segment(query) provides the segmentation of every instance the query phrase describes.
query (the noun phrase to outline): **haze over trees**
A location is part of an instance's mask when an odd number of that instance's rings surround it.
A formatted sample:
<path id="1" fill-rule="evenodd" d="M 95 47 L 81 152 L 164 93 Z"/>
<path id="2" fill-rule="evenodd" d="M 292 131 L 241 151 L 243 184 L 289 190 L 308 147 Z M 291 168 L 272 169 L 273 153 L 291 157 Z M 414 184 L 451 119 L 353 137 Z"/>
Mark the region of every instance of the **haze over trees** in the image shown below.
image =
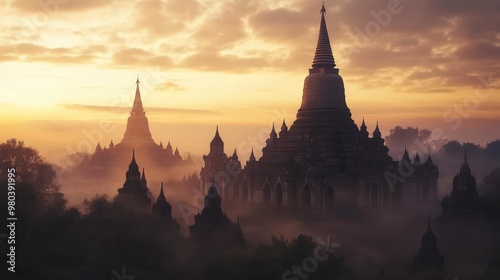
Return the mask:
<path id="1" fill-rule="evenodd" d="M 14 166 L 16 170 L 16 213 L 18 220 L 16 227 L 16 278 L 21 279 L 79 280 L 90 279 L 111 280 L 116 274 L 132 276 L 143 279 L 281 279 L 282 275 L 294 265 L 301 265 L 304 259 L 313 256 L 317 245 L 310 236 L 300 235 L 290 241 L 283 238 L 272 238 L 271 244 L 242 248 L 224 252 L 206 252 L 202 254 L 185 238 L 164 223 L 159 216 L 152 215 L 151 211 L 140 211 L 126 207 L 104 195 L 98 195 L 85 201 L 77 207 L 68 207 L 59 188 L 55 172 L 51 165 L 34 148 L 25 146 L 23 141 L 12 139 L 0 144 L 0 173 L 2 201 L 6 201 L 7 169 Z M 343 260 L 329 254 L 327 259 L 320 262 L 309 279 L 323 279 L 346 275 L 350 272 Z M 0 248 L 3 253 L 7 250 L 7 242 L 1 242 Z M 1 261 L 5 262 L 5 254 L 1 254 Z M 5 219 L 5 210 L 0 218 Z"/>

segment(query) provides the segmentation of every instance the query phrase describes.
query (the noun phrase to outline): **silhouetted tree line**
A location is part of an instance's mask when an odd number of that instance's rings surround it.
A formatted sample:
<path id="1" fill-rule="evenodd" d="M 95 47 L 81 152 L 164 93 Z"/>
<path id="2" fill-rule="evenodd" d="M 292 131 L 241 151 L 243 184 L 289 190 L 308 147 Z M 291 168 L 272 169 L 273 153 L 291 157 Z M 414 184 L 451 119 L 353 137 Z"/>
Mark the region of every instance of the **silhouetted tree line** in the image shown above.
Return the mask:
<path id="1" fill-rule="evenodd" d="M 7 279 L 48 279 L 52 280 L 125 279 L 129 276 L 135 276 L 136 280 L 149 279 L 281 279 L 284 272 L 291 269 L 292 265 L 300 266 L 306 258 L 312 256 L 317 245 L 310 236 L 300 235 L 291 241 L 273 237 L 271 244 L 236 249 L 224 252 L 202 252 L 159 217 L 151 213 L 150 209 L 136 209 L 116 202 L 105 195 L 99 195 L 87 200 L 79 207 L 68 207 L 59 188 L 55 173 L 50 164 L 38 154 L 36 150 L 15 139 L 0 144 L 0 174 L 2 207 L 7 206 L 7 168 L 16 167 L 16 216 L 18 220 L 16 226 L 16 274 L 7 274 Z M 343 261 L 330 254 L 327 259 L 319 262 L 314 272 L 308 274 L 308 279 L 338 279 L 349 272 Z M 5 253 L 8 245 L 3 238 L 0 246 L 2 267 L 6 264 Z M 6 211 L 2 209 L 1 220 L 6 221 Z M 2 268 L 2 273 L 8 270 Z"/>

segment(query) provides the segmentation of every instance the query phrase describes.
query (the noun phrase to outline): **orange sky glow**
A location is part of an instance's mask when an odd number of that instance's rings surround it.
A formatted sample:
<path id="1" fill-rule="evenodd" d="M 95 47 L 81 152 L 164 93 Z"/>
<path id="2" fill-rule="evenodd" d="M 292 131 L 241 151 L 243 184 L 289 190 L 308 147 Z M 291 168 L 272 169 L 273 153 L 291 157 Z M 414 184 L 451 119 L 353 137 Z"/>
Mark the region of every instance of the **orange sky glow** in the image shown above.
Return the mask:
<path id="1" fill-rule="evenodd" d="M 135 91 L 135 79 L 139 76 L 142 99 L 155 141 L 171 142 L 185 157 L 188 151 L 197 156 L 207 152 L 217 123 L 229 154 L 235 148 L 246 159 L 254 146 L 257 158 L 273 123 L 279 126 L 284 118 L 291 125 L 300 106 L 303 83 L 311 64 L 318 35 L 321 1 L 166 0 L 125 1 L 121 0 L 0 0 L 1 41 L 0 46 L 0 70 L 2 78 L 0 121 L 0 141 L 15 137 L 40 150 L 47 159 L 56 162 L 75 150 L 93 152 L 96 142 L 106 145 L 112 140 L 116 143 L 122 139 Z M 364 117 L 370 132 L 378 120 L 384 136 L 397 125 L 443 130 L 449 139 L 484 144 L 500 137 L 500 97 L 498 93 L 500 70 L 500 5 L 498 1 L 484 1 L 480 5 L 471 1 L 436 1 L 384 0 L 364 1 L 326 1 L 326 18 L 335 60 L 345 83 L 347 103 L 358 127 Z"/>

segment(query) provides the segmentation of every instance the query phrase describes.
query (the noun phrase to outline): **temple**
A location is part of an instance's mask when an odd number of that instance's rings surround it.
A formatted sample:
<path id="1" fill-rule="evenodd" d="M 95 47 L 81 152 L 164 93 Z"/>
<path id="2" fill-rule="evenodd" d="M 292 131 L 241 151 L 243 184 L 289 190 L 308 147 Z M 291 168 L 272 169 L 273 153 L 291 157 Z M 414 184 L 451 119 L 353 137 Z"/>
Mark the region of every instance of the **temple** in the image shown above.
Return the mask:
<path id="1" fill-rule="evenodd" d="M 163 182 L 161 182 L 160 192 L 156 201 L 152 208 L 153 213 L 159 217 L 163 223 L 170 227 L 176 232 L 178 232 L 180 227 L 178 223 L 173 219 L 172 214 L 172 207 L 168 201 L 166 199 L 165 194 L 164 196 Z"/>
<path id="2" fill-rule="evenodd" d="M 150 131 L 148 119 L 142 103 L 140 88 L 140 81 L 137 79 L 134 99 L 123 138 L 120 142 L 116 144 L 111 140 L 108 146 L 102 146 L 101 143 L 97 143 L 95 150 L 85 167 L 91 175 L 86 177 L 102 177 L 104 178 L 117 173 L 113 171 L 122 170 L 128 160 L 130 151 L 134 148 L 137 153 L 138 159 L 148 169 L 151 176 L 155 176 L 159 173 L 165 173 L 166 170 L 171 170 L 176 167 L 184 167 L 193 168 L 193 161 L 189 155 L 183 160 L 177 147 L 174 149 L 170 142 L 164 147 L 162 141 L 158 144 L 155 142 Z M 166 178 L 153 178 L 158 182 Z"/>
<path id="3" fill-rule="evenodd" d="M 436 237 L 433 233 L 431 227 L 430 218 L 429 216 L 428 222 L 428 226 L 426 232 L 422 235 L 421 240 L 421 247 L 418 253 L 414 256 L 413 261 L 408 270 L 413 273 L 436 274 L 437 277 L 444 269 L 444 257 L 440 253 L 437 247 L 437 241 Z"/>
<path id="4" fill-rule="evenodd" d="M 346 102 L 344 83 L 335 62 L 330 43 L 325 16 L 327 9 L 322 5 L 318 40 L 311 68 L 304 82 L 302 101 L 294 122 L 288 127 L 284 119 L 278 133 L 273 124 L 260 159 L 256 159 L 253 152 L 243 169 L 235 151 L 230 158 L 224 152 L 224 144 L 217 128 L 208 155 L 204 156 L 205 165 L 201 171 L 201 188 L 205 192 L 214 178 L 219 186 L 222 196 L 229 199 L 267 205 L 273 207 L 299 208 L 314 211 L 332 211 L 336 208 L 351 207 L 361 207 L 368 208 L 410 206 L 424 204 L 437 199 L 437 180 L 439 173 L 430 156 L 422 163 L 419 155 L 411 162 L 407 153 L 401 162 L 394 161 L 388 154 L 388 149 L 384 144 L 378 122 L 371 135 L 364 121 L 359 128 L 355 123 Z"/>
<path id="5" fill-rule="evenodd" d="M 128 171 L 126 173 L 126 180 L 122 188 L 118 188 L 118 195 L 115 200 L 130 205 L 145 207 L 150 207 L 151 203 L 151 199 L 148 195 L 149 190 L 147 186 L 147 181 L 145 175 L 144 168 L 141 176 L 138 165 L 135 159 L 135 152 L 133 150 L 132 159 L 129 165 Z"/>
<path id="6" fill-rule="evenodd" d="M 465 150 L 463 163 L 460 169 L 459 173 L 457 173 L 453 180 L 453 188 L 451 194 L 444 197 L 441 203 L 443 215 L 447 216 L 468 215 L 477 215 L 482 213 L 482 203 L 476 188 L 476 180 L 472 173 L 468 163 L 466 150 Z"/>
<path id="7" fill-rule="evenodd" d="M 190 239 L 194 241 L 201 249 L 211 251 L 216 251 L 238 247 L 245 246 L 246 244 L 239 222 L 239 217 L 237 223 L 233 223 L 221 209 L 222 200 L 217 190 L 215 183 L 213 182 L 204 200 L 204 209 L 194 217 L 195 223 L 189 227 L 190 235 Z"/>

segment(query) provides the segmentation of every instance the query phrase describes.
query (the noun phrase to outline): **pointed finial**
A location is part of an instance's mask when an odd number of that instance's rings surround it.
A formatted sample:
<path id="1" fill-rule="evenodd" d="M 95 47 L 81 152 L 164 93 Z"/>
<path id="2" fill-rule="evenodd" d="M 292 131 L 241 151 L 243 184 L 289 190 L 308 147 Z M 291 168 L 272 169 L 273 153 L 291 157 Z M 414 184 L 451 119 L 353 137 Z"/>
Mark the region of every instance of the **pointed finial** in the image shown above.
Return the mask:
<path id="1" fill-rule="evenodd" d="M 426 161 L 427 164 L 427 162 L 431 163 L 432 161 L 431 154 L 429 151 L 428 157 Z"/>
<path id="2" fill-rule="evenodd" d="M 321 17 L 319 34 L 315 54 L 313 59 L 312 68 L 315 69 L 323 68 L 328 69 L 333 69 L 336 65 L 333 56 L 326 23 L 325 17 L 326 9 L 323 2 L 321 10 Z"/>
<path id="3" fill-rule="evenodd" d="M 161 195 L 165 194 L 164 193 L 163 188 L 163 182 L 161 182 L 160 196 Z"/>
<path id="4" fill-rule="evenodd" d="M 132 111 L 136 113 L 136 114 L 140 113 L 144 113 L 144 111 L 141 98 L 139 84 L 139 79 L 137 76 L 136 85 L 136 91 L 134 99 L 134 102 L 132 107 Z"/>
<path id="5" fill-rule="evenodd" d="M 418 151 L 418 150 L 417 148 L 416 154 L 414 160 L 415 161 L 413 162 L 420 163 L 420 157 Z"/>
<path id="6" fill-rule="evenodd" d="M 136 85 L 137 84 L 139 84 L 140 83 L 139 78 L 137 73 Z"/>
<path id="7" fill-rule="evenodd" d="M 283 120 L 282 126 L 286 126 L 285 119 L 284 117 Z"/>
<path id="8" fill-rule="evenodd" d="M 135 160 L 135 149 L 133 149 L 133 155 L 132 160 L 136 161 Z"/>
<path id="9" fill-rule="evenodd" d="M 253 146 L 251 152 L 249 159 L 249 161 L 255 161 L 256 159 L 254 155 L 254 153 Z"/>
<path id="10" fill-rule="evenodd" d="M 366 131 L 367 129 L 367 128 L 364 117 L 363 118 L 362 123 L 360 128 L 362 129 L 360 130 Z"/>

